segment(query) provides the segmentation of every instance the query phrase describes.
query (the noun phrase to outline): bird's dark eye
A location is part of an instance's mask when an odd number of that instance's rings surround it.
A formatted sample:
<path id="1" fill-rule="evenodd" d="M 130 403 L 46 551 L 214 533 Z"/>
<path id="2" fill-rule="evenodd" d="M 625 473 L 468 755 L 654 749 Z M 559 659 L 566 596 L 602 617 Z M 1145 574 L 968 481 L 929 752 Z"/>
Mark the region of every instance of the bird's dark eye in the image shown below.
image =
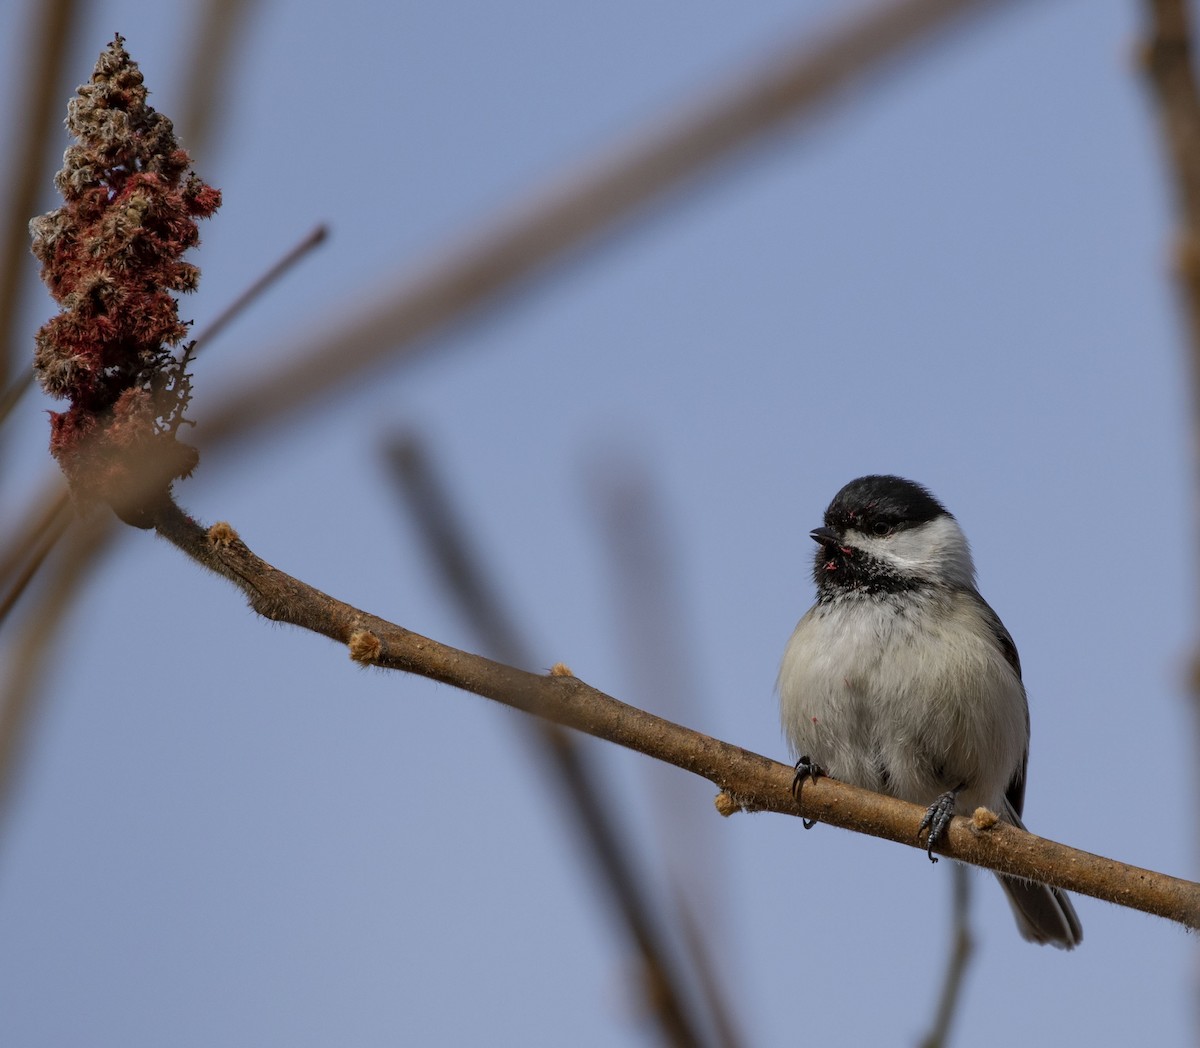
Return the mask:
<path id="1" fill-rule="evenodd" d="M 876 521 L 872 526 L 872 531 L 875 535 L 883 537 L 889 535 L 893 530 L 891 525 L 884 521 Z"/>

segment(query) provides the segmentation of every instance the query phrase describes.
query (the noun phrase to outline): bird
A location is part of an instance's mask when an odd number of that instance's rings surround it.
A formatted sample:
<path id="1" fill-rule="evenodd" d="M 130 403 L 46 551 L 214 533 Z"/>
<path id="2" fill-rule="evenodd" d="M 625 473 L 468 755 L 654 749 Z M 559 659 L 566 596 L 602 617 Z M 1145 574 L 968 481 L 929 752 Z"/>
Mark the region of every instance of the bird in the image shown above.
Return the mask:
<path id="1" fill-rule="evenodd" d="M 984 807 L 1021 830 L 1030 737 L 1028 704 L 1017 649 L 1008 630 L 977 590 L 974 562 L 966 536 L 954 516 L 923 485 L 897 476 L 877 474 L 852 479 L 833 498 L 811 537 L 817 544 L 813 573 L 817 600 L 794 628 L 784 652 L 777 681 L 782 727 L 796 760 L 796 784 L 820 774 L 928 807 L 917 837 L 928 831 L 928 856 L 956 813 Z M 1024 939 L 1069 950 L 1082 942 L 1082 928 L 1069 897 L 1059 889 L 997 873 Z"/>

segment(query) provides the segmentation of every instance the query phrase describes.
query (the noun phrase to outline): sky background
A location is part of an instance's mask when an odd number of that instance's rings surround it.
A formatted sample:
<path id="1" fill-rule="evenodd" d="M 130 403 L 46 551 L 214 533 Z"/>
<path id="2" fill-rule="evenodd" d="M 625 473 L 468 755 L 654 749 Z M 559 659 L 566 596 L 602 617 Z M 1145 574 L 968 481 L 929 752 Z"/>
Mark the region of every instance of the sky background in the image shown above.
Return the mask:
<path id="1" fill-rule="evenodd" d="M 1182 683 L 1197 607 L 1188 405 L 1180 326 L 1169 280 L 1171 213 L 1153 112 L 1134 60 L 1140 5 L 1112 0 L 1009 4 L 699 178 L 554 271 L 429 342 L 419 359 L 384 367 L 250 443 L 209 455 L 176 495 L 201 521 L 228 520 L 266 560 L 343 599 L 446 643 L 478 650 L 393 489 L 380 445 L 403 433 L 425 442 L 541 669 L 561 660 L 592 685 L 656 711 L 665 698 L 631 670 L 624 608 L 599 507 L 613 482 L 645 486 L 665 534 L 669 625 L 683 640 L 657 668 L 687 696 L 669 715 L 699 730 L 786 761 L 772 687 L 785 640 L 812 599 L 810 531 L 841 484 L 866 472 L 898 472 L 931 486 L 971 536 L 983 591 L 1019 644 L 1034 723 L 1025 819 L 1032 832 L 1143 867 L 1197 878 L 1196 757 Z M 656 1045 L 636 999 L 631 954 L 512 711 L 426 680 L 357 668 L 329 641 L 257 619 L 234 590 L 149 534 L 127 529 L 65 624 L 0 846 L 0 1043 L 13 1046 Z M 202 325 L 319 220 L 331 239 L 201 356 L 192 409 L 202 450 L 204 415 L 302 341 L 546 184 L 847 11 L 836 2 L 362 2 L 262 2 L 246 22 L 215 139 L 193 162 L 226 202 L 202 228 L 201 289 L 181 309 Z M 746 1044 L 914 1044 L 930 1023 L 948 944 L 950 873 L 915 850 L 775 815 L 717 817 L 711 785 L 602 743 L 588 742 L 649 881 L 664 885 L 663 838 L 685 871 Z M 1077 898 L 1086 941 L 1072 955 L 1023 943 L 992 877 L 973 873 L 975 935 L 958 1044 L 1195 1044 L 1199 944 L 1174 924 Z M 119 30 L 163 113 L 176 116 L 194 16 L 183 4 L 97 0 L 69 62 L 69 85 L 86 81 L 98 53 Z M 51 467 L 40 393 L 6 426 L 4 528 Z M 34 2 L 0 4 L 8 92 L 21 82 Z M 33 288 L 22 328 L 30 340 L 53 306 Z M 0 141 L 11 141 L 22 113 L 0 113 Z"/>

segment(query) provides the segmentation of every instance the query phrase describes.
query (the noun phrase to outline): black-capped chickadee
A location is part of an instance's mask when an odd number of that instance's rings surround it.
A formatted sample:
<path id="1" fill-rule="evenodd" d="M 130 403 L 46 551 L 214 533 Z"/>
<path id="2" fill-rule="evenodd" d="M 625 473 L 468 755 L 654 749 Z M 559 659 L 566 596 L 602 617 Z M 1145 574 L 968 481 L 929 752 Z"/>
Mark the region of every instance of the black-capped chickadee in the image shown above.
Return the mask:
<path id="1" fill-rule="evenodd" d="M 956 811 L 970 812 L 982 805 L 1021 829 L 1029 737 L 1029 715 L 1017 651 L 1008 630 L 976 590 L 974 566 L 965 535 L 952 515 L 923 486 L 895 476 L 872 475 L 849 482 L 834 498 L 811 537 L 818 543 L 814 572 L 818 601 L 798 623 L 784 653 L 778 681 L 783 729 L 797 757 L 797 777 L 824 773 L 849 783 L 930 807 L 921 828 L 928 828 L 930 850 Z M 1069 898 L 1058 889 L 999 875 L 1024 939 L 1071 950 L 1082 940 L 1082 929 Z"/>

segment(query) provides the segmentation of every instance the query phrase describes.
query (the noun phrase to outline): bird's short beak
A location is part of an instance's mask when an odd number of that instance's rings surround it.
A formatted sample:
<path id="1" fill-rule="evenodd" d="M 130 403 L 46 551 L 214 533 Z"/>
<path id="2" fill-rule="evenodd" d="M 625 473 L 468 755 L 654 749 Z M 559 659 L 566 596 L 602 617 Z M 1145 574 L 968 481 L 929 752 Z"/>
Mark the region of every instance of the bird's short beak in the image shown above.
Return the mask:
<path id="1" fill-rule="evenodd" d="M 810 532 L 810 537 L 815 541 L 825 546 L 836 546 L 840 544 L 840 540 L 836 533 L 829 527 L 822 526 Z"/>

